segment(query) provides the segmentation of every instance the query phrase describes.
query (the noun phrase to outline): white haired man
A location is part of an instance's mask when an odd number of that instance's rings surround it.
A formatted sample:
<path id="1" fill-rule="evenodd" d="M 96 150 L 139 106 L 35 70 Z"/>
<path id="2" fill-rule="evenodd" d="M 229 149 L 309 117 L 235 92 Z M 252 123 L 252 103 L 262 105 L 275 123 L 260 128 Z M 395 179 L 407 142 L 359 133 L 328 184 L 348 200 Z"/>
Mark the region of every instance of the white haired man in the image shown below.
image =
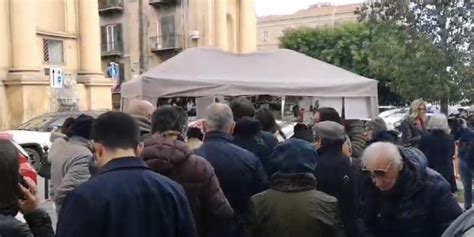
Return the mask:
<path id="1" fill-rule="evenodd" d="M 364 219 L 364 228 L 362 236 L 382 236 L 386 237 L 405 236 L 430 237 L 440 237 L 453 220 L 454 220 L 463 212 L 450 191 L 450 186 L 442 176 L 427 166 L 426 158 L 420 150 L 412 148 L 400 148 L 391 143 L 377 142 L 369 146 L 364 152 L 362 157 L 363 169 L 369 179 L 363 183 L 362 200 L 362 215 Z"/>

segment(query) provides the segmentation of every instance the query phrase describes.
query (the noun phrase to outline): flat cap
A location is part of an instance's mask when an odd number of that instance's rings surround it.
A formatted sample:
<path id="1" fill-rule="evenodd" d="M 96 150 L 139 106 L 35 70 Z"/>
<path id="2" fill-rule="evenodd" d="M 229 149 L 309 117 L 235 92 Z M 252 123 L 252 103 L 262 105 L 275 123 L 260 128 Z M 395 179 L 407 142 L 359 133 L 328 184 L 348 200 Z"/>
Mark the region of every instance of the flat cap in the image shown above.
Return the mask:
<path id="1" fill-rule="evenodd" d="M 345 140 L 345 133 L 344 128 L 341 124 L 331 121 L 324 121 L 318 123 L 313 127 L 314 133 L 314 135 L 323 138 L 331 140 Z"/>

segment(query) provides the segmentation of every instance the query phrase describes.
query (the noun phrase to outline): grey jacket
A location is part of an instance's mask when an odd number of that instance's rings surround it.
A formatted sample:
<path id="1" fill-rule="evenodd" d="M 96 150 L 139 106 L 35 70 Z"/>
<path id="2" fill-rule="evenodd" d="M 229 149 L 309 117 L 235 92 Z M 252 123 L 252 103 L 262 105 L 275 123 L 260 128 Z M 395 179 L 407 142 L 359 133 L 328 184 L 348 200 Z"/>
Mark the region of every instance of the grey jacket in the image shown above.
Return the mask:
<path id="1" fill-rule="evenodd" d="M 78 186 L 90 178 L 89 162 L 90 162 L 93 156 L 90 142 L 80 137 L 72 137 L 67 141 L 63 139 L 57 139 L 50 148 L 48 160 L 51 160 L 51 196 L 56 205 L 57 214 L 59 213 L 64 200 L 67 195 Z"/>

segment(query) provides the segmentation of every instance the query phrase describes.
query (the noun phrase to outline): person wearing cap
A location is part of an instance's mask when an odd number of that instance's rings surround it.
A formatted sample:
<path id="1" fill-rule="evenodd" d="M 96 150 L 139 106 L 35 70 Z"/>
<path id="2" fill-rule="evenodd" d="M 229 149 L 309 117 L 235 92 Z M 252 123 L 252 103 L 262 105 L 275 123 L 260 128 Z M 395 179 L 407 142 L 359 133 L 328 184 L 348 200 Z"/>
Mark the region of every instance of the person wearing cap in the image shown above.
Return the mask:
<path id="1" fill-rule="evenodd" d="M 93 157 L 91 138 L 91 127 L 94 120 L 93 117 L 83 114 L 78 117 L 69 130 L 69 139 L 60 146 L 51 147 L 49 154 L 51 162 L 51 196 L 56 206 L 57 213 L 59 213 L 65 198 L 71 191 L 90 178 L 90 163 Z"/>
<path id="2" fill-rule="evenodd" d="M 340 213 L 346 236 L 356 236 L 357 230 L 358 199 L 357 188 L 357 165 L 344 155 L 342 148 L 346 138 L 344 128 L 341 124 L 331 121 L 324 121 L 316 124 L 313 128 L 315 144 L 318 150 L 319 155 L 317 159 L 317 166 L 315 170 L 315 174 L 317 181 L 317 189 L 337 198 L 340 209 Z"/>
<path id="3" fill-rule="evenodd" d="M 427 159 L 420 150 L 413 148 L 400 147 L 388 142 L 376 142 L 367 147 L 362 156 L 363 170 L 368 179 L 362 183 L 361 202 L 361 210 L 360 214 L 363 221 L 360 236 L 387 237 L 411 236 L 422 237 L 440 237 L 449 225 L 461 214 L 462 210 L 451 191 L 449 183 L 438 173 L 427 167 Z"/>
<path id="4" fill-rule="evenodd" d="M 365 138 L 367 142 L 368 145 L 373 143 L 376 142 L 390 142 L 396 144 L 400 143 L 399 142 L 398 135 L 399 133 L 393 130 L 388 130 L 385 122 L 382 118 L 378 117 L 371 120 L 366 123 L 365 132 Z"/>
<path id="5" fill-rule="evenodd" d="M 299 139 L 292 138 L 277 146 L 272 154 L 277 172 L 272 175 L 271 180 L 270 189 L 252 196 L 251 207 L 251 224 L 249 228 L 250 236 L 260 237 L 261 236 L 284 237 L 296 236 L 301 237 L 326 237 L 339 236 L 343 233 L 338 216 L 338 208 L 337 199 L 325 193 L 316 190 L 317 181 L 314 175 L 314 172 L 317 165 L 316 161 L 318 156 L 313 144 Z"/>

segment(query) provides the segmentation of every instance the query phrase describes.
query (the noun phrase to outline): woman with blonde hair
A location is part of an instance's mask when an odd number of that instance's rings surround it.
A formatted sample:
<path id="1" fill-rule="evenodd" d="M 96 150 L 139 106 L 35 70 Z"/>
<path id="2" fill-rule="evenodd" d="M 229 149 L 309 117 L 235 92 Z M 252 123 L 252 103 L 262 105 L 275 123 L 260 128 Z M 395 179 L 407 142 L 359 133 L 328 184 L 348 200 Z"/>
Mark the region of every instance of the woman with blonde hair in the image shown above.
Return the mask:
<path id="1" fill-rule="evenodd" d="M 402 141 L 405 146 L 417 146 L 422 136 L 427 133 L 426 124 L 426 114 L 427 110 L 425 102 L 423 99 L 417 99 L 412 102 L 410 108 L 409 116 L 400 125 L 399 129 L 402 134 Z"/>
<path id="2" fill-rule="evenodd" d="M 450 130 L 447 117 L 443 114 L 436 114 L 431 117 L 427 124 L 427 128 L 432 133 L 422 136 L 419 145 L 419 149 L 424 153 L 427 158 L 429 167 L 435 170 L 445 178 L 451 186 L 451 190 L 453 193 L 457 191 L 456 183 L 454 173 L 453 161 L 455 153 L 455 142 L 453 138 L 450 134 L 451 130 Z"/>

